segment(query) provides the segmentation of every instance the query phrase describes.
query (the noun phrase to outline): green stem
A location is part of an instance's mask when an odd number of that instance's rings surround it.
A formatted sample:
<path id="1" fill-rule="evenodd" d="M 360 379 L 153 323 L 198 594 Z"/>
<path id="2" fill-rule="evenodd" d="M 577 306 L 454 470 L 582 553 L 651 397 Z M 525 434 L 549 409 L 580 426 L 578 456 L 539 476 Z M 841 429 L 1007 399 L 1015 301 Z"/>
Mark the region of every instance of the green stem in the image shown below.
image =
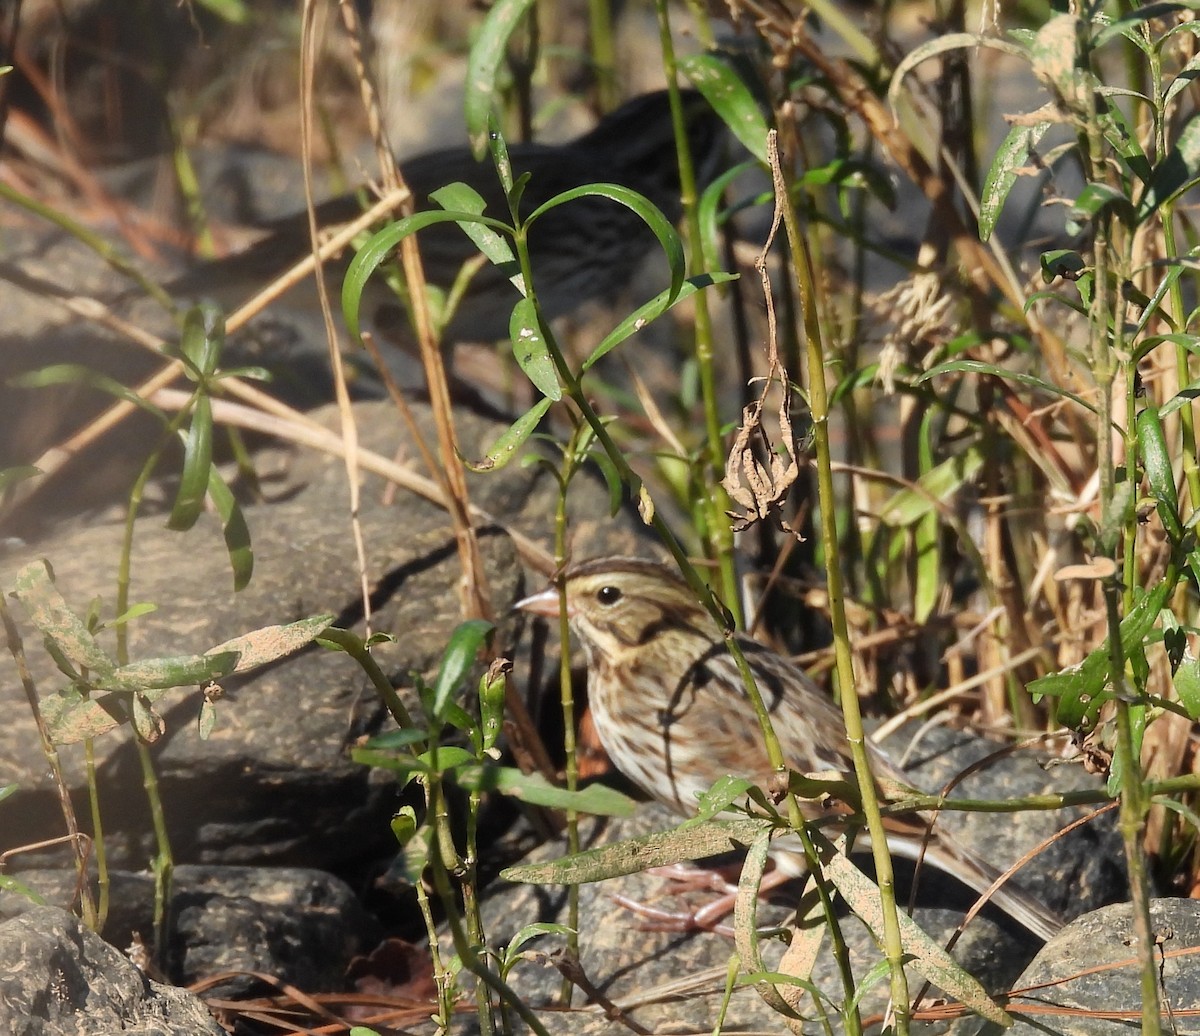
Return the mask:
<path id="1" fill-rule="evenodd" d="M 829 405 L 821 329 L 809 254 L 793 208 L 785 203 L 782 212 L 793 263 L 797 294 L 803 315 L 806 341 L 807 380 L 817 474 L 819 527 L 826 566 L 827 592 L 834 641 L 837 679 L 845 725 L 875 863 L 884 923 L 883 946 L 891 974 L 891 996 L 897 1034 L 907 1034 L 910 1024 L 910 1001 L 895 894 L 895 880 L 878 796 L 870 762 L 856 688 L 840 566 L 829 427 Z M 785 188 L 784 199 L 791 196 Z"/>
<path id="2" fill-rule="evenodd" d="M 722 485 L 725 465 L 725 445 L 722 433 L 715 367 L 714 333 L 706 293 L 698 292 L 694 297 L 694 352 L 700 384 L 705 426 L 706 475 L 700 507 L 704 513 L 708 553 L 718 566 L 723 598 L 733 613 L 738 626 L 742 626 L 740 597 L 733 555 L 733 533 L 726 514 L 731 504 Z M 656 0 L 660 37 L 660 46 L 669 93 L 680 178 L 681 196 L 688 249 L 688 268 L 694 272 L 703 265 L 697 186 L 677 82 L 677 68 L 666 0 Z"/>
<path id="3" fill-rule="evenodd" d="M 568 552 L 568 530 L 567 491 L 571 480 L 586 452 L 583 441 L 586 429 L 576 428 L 564 451 L 559 479 L 560 487 L 555 516 L 555 569 L 560 575 L 556 583 L 561 605 L 559 611 L 559 638 L 562 645 L 569 644 L 569 630 L 563 574 L 566 568 Z M 559 677 L 560 699 L 564 728 L 565 778 L 568 791 L 575 792 L 578 786 L 578 763 L 575 724 L 575 708 L 569 651 L 564 648 L 559 655 Z M 567 954 L 577 960 L 579 952 L 579 885 L 569 885 L 568 889 Z M 572 855 L 580 851 L 578 813 L 573 807 L 566 810 L 566 826 L 568 850 Z M 564 974 L 560 995 L 564 1006 L 569 1006 L 573 986 L 569 978 Z"/>

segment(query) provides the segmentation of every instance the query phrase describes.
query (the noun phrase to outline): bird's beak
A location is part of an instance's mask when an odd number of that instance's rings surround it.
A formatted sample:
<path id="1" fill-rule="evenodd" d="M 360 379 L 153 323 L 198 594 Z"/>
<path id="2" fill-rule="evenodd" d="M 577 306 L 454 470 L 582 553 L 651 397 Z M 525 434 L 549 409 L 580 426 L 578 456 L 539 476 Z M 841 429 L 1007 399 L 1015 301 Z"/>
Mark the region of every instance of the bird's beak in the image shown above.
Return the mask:
<path id="1" fill-rule="evenodd" d="M 548 618 L 558 618 L 560 606 L 560 599 L 558 591 L 555 587 L 550 587 L 542 591 L 518 601 L 514 606 L 514 610 L 519 609 Z M 568 615 L 570 610 L 568 605 Z"/>

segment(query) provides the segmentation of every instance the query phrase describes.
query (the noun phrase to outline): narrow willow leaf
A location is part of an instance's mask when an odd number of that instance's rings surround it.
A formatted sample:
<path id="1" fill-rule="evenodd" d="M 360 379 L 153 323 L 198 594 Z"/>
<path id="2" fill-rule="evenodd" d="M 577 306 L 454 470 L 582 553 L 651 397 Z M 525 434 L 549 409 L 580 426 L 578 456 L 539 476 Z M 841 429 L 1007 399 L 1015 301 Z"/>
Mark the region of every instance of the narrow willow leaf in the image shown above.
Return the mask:
<path id="1" fill-rule="evenodd" d="M 941 945 L 933 940 L 905 912 L 901 911 L 897 915 L 904 953 L 912 955 L 914 968 L 922 975 L 981 1017 L 1005 1027 L 1012 1025 L 1012 1018 L 989 997 L 983 986 L 949 955 Z M 835 851 L 824 859 L 824 872 L 856 914 L 871 930 L 878 941 L 883 939 L 884 921 L 880 888 L 871 881 L 843 854 Z"/>
<path id="2" fill-rule="evenodd" d="M 575 188 L 559 194 L 539 206 L 526 220 L 526 228 L 530 227 L 544 214 L 577 198 L 590 197 L 602 197 L 623 205 L 638 215 L 654 233 L 669 263 L 671 282 L 667 297 L 673 301 L 682 287 L 686 270 L 686 261 L 682 242 L 676 229 L 648 199 L 636 191 L 622 185 L 607 183 L 596 183 Z"/>
<path id="3" fill-rule="evenodd" d="M 112 378 L 101 374 L 81 364 L 56 364 L 18 375 L 8 379 L 9 384 L 19 387 L 39 388 L 62 384 L 83 384 L 106 393 L 149 412 L 166 425 L 169 420 L 165 412 L 144 399 L 131 389 Z"/>
<path id="4" fill-rule="evenodd" d="M 21 603 L 33 624 L 45 638 L 53 642 L 64 658 L 80 669 L 86 669 L 97 675 L 111 674 L 117 666 L 100 647 L 86 626 L 70 608 L 55 586 L 52 571 L 45 559 L 28 563 L 19 571 L 11 592 Z"/>
<path id="5" fill-rule="evenodd" d="M 581 365 L 581 373 L 586 371 L 611 350 L 656 319 L 669 309 L 710 285 L 728 282 L 737 278 L 737 274 L 719 272 L 703 274 L 686 279 L 674 296 L 670 289 L 666 289 L 641 306 L 628 316 L 601 341 Z"/>
<path id="6" fill-rule="evenodd" d="M 433 713 L 436 718 L 442 718 L 444 709 L 451 697 L 460 687 L 475 661 L 486 639 L 495 628 L 494 624 L 485 620 L 474 619 L 460 623 L 453 632 L 444 653 L 433 687 Z"/>
<path id="7" fill-rule="evenodd" d="M 119 667 L 108 674 L 93 676 L 93 685 L 103 690 L 140 692 L 150 688 L 161 689 L 193 686 L 218 680 L 232 673 L 238 664 L 238 653 L 229 651 L 208 654 L 145 659 Z"/>
<path id="8" fill-rule="evenodd" d="M 932 57 L 955 50 L 977 50 L 983 46 L 1025 59 L 1027 55 L 1022 47 L 999 38 L 969 33 L 948 33 L 932 39 L 908 53 L 898 65 L 892 75 L 888 91 L 888 103 L 895 109 L 904 78 L 917 66 Z"/>
<path id="9" fill-rule="evenodd" d="M 197 733 L 201 741 L 207 741 L 215 728 L 217 716 L 216 705 L 211 701 L 206 699 L 202 703 L 197 723 Z"/>
<path id="10" fill-rule="evenodd" d="M 533 939 L 544 935 L 553 934 L 568 936 L 574 933 L 574 929 L 562 924 L 547 922 L 535 922 L 520 929 L 512 938 L 504 949 L 504 960 L 513 961 L 521 948 Z"/>
<path id="11" fill-rule="evenodd" d="M 510 39 L 533 4 L 533 0 L 498 0 L 491 7 L 469 51 L 466 78 L 465 115 L 469 142 L 475 158 L 481 161 L 487 152 L 489 121 L 492 113 L 498 106 L 499 74 L 508 57 L 508 46 Z"/>
<path id="12" fill-rule="evenodd" d="M 1092 182 L 1085 185 L 1068 210 L 1066 223 L 1067 233 L 1078 234 L 1089 228 L 1104 215 L 1112 215 L 1131 228 L 1137 223 L 1138 217 L 1133 205 L 1125 195 L 1106 183 Z"/>
<path id="13" fill-rule="evenodd" d="M 212 467 L 212 443 L 214 430 L 210 397 L 202 393 L 196 397 L 190 417 L 190 425 L 184 441 L 184 460 L 179 486 L 166 527 L 173 531 L 186 531 L 194 525 L 202 511 L 209 484 Z"/>
<path id="14" fill-rule="evenodd" d="M 1142 223 L 1160 207 L 1191 187 L 1200 179 L 1200 117 L 1193 116 L 1183 128 L 1170 151 L 1154 169 L 1144 194 L 1137 206 L 1137 220 Z"/>
<path id="15" fill-rule="evenodd" d="M 1192 657 L 1186 657 L 1176 670 L 1173 677 L 1173 684 L 1180 701 L 1190 717 L 1194 720 L 1200 719 L 1200 661 Z"/>
<path id="16" fill-rule="evenodd" d="M 937 516 L 940 504 L 947 503 L 966 485 L 970 483 L 982 468 L 984 459 L 981 451 L 973 446 L 960 455 L 949 458 L 921 475 L 916 484 L 918 488 L 899 490 L 880 510 L 881 520 L 890 525 L 903 528 L 916 524 L 931 515 Z"/>
<path id="17" fill-rule="evenodd" d="M 761 108 L 734 69 L 720 55 L 713 53 L 701 53 L 680 58 L 678 68 L 704 97 L 746 149 L 761 163 L 768 164 L 766 141 L 769 128 Z"/>
<path id="18" fill-rule="evenodd" d="M 1110 649 L 1107 641 L 1091 652 L 1078 666 L 1031 681 L 1027 689 L 1036 702 L 1042 695 L 1055 697 L 1056 722 L 1075 730 L 1093 724 L 1101 706 L 1112 697 L 1110 681 Z M 1141 646 L 1157 621 L 1161 609 L 1174 588 L 1174 582 L 1164 580 L 1142 596 L 1121 622 L 1120 632 L 1123 654 L 1127 659 Z"/>
<path id="19" fill-rule="evenodd" d="M 403 239 L 425 227 L 439 223 L 454 222 L 458 224 L 477 223 L 503 233 L 507 225 L 494 219 L 465 212 L 442 210 L 420 212 L 392 223 L 375 233 L 358 251 L 351 262 L 344 279 L 341 299 L 344 318 L 351 336 L 356 339 L 361 337 L 359 313 L 362 294 L 370 277 L 390 256 Z"/>
<path id="20" fill-rule="evenodd" d="M 418 828 L 415 811 L 412 806 L 403 806 L 392 818 L 390 826 L 398 844 L 402 847 L 406 846 L 416 833 Z"/>
<path id="21" fill-rule="evenodd" d="M 760 832 L 750 845 L 740 874 L 734 908 L 733 921 L 735 944 L 745 970 L 762 975 L 766 971 L 761 952 L 762 941 L 758 935 L 757 910 L 762 879 L 769 853 L 771 831 L 765 830 Z M 780 1013 L 793 1018 L 798 1017 L 794 1008 L 770 980 L 764 977 L 755 983 L 755 988 L 767 1004 Z"/>
<path id="22" fill-rule="evenodd" d="M 979 233 L 981 241 L 989 240 L 997 224 L 1004 205 L 1021 171 L 1027 164 L 1029 155 L 1051 124 L 1045 121 L 1029 125 L 1019 125 L 1012 127 L 999 148 L 987 172 L 980 197 Z"/>
<path id="23" fill-rule="evenodd" d="M 67 745 L 97 738 L 126 722 L 124 712 L 117 701 L 107 696 L 86 699 L 76 688 L 69 688 L 43 698 L 41 704 L 42 713 L 51 741 L 57 745 Z"/>
<path id="24" fill-rule="evenodd" d="M 477 461 L 464 460 L 465 465 L 472 471 L 479 472 L 499 470 L 510 462 L 533 433 L 554 401 L 547 397 L 543 397 L 528 411 L 514 422 L 507 431 L 498 438 L 484 457 Z"/>
<path id="25" fill-rule="evenodd" d="M 544 397 L 557 402 L 562 398 L 562 390 L 554 363 L 542 332 L 536 305 L 530 298 L 522 298 L 515 303 L 510 322 L 510 337 L 514 355 L 520 368 Z"/>
<path id="26" fill-rule="evenodd" d="M 1151 491 L 1156 499 L 1157 511 L 1173 544 L 1178 545 L 1184 536 L 1178 513 L 1179 506 L 1171 455 L 1167 445 L 1158 409 L 1148 405 L 1138 415 L 1136 421 L 1139 449 Z"/>
<path id="27" fill-rule="evenodd" d="M 225 482 L 217 467 L 213 465 L 210 469 L 208 495 L 222 523 L 222 532 L 233 575 L 235 593 L 248 585 L 253 574 L 254 558 L 248 525 L 241 507 Z"/>
<path id="28" fill-rule="evenodd" d="M 455 771 L 455 781 L 462 787 L 472 791 L 496 791 L 528 804 L 557 809 L 571 809 L 583 813 L 608 816 L 630 816 L 636 808 L 636 802 L 623 794 L 599 784 L 594 784 L 574 792 L 552 785 L 540 773 L 525 774 L 515 768 L 470 765 Z"/>
<path id="29" fill-rule="evenodd" d="M 503 271 L 520 294 L 524 296 L 528 295 L 518 261 L 509 239 L 511 228 L 504 227 L 508 233 L 503 233 L 486 224 L 473 219 L 460 222 L 459 227 L 491 263 Z M 485 202 L 475 189 L 464 183 L 456 182 L 433 192 L 430 197 L 445 210 L 469 213 L 475 216 L 484 216 Z"/>
<path id="30" fill-rule="evenodd" d="M 238 655 L 236 667 L 231 672 L 245 672 L 283 657 L 307 645 L 328 628 L 333 618 L 332 614 L 323 614 L 284 625 L 267 626 L 224 642 L 211 648 L 206 655 L 219 655 L 231 653 Z"/>
<path id="31" fill-rule="evenodd" d="M 505 869 L 500 873 L 506 880 L 536 884 L 584 884 L 638 872 L 648 868 L 704 858 L 743 848 L 767 826 L 766 821 L 746 819 L 742 820 L 712 820 L 661 833 L 652 834 L 593 849 L 545 863 L 522 865 Z"/>
<path id="32" fill-rule="evenodd" d="M 1096 413 L 1096 408 L 1081 397 L 1034 375 L 1010 370 L 978 360 L 959 359 L 935 366 L 918 377 L 914 383 L 919 385 L 943 374 L 955 372 L 960 372 L 992 375 L 1005 381 L 1030 385 L 1053 395 L 1069 399 L 1092 413 Z"/>
<path id="33" fill-rule="evenodd" d="M 224 344 L 225 332 L 224 316 L 220 308 L 210 302 L 203 302 L 190 308 L 185 315 L 179 348 L 179 354 L 189 369 L 188 374 L 195 380 L 207 379 L 216 372 Z"/>

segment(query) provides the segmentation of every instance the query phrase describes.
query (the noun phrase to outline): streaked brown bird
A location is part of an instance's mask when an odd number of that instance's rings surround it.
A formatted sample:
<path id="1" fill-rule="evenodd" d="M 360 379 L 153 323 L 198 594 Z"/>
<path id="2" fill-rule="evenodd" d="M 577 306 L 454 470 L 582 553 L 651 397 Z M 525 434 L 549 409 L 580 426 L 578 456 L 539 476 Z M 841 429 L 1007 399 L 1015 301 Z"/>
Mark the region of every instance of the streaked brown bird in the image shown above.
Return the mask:
<path id="1" fill-rule="evenodd" d="M 716 623 L 677 574 L 662 565 L 638 559 L 617 557 L 593 560 L 570 569 L 565 576 L 566 607 L 571 627 L 583 645 L 588 665 L 588 698 L 597 733 L 614 764 L 650 797 L 686 817 L 695 813 L 697 797 L 728 773 L 767 787 L 774 775 L 743 682 Z M 801 774 L 837 772 L 855 780 L 841 712 L 802 670 L 764 646 L 744 636 L 738 639 L 769 711 L 789 768 Z M 925 849 L 925 861 L 982 893 L 1000 873 L 937 828 Z M 1049 940 L 1063 922 L 1036 900 L 1008 882 L 993 895 L 992 902 L 1037 936 Z M 928 829 L 922 817 L 889 818 L 889 847 L 896 854 L 915 860 Z M 779 838 L 772 845 L 777 868 L 786 873 L 803 873 L 804 862 L 795 843 Z M 542 616 L 558 616 L 560 593 L 553 587 L 518 602 L 517 607 Z M 911 785 L 882 751 L 871 745 L 871 766 L 876 778 Z M 831 814 L 818 801 L 800 803 L 808 820 Z"/>
<path id="2" fill-rule="evenodd" d="M 644 194 L 673 224 L 682 213 L 676 148 L 667 91 L 636 96 L 600 120 L 592 130 L 565 144 L 516 143 L 509 148 L 514 177 L 530 174 L 518 211 L 524 217 L 559 193 L 593 183 L 616 183 Z M 622 204 L 603 198 L 585 196 L 550 211 L 530 229 L 529 244 L 536 291 L 548 319 L 567 313 L 586 300 L 607 298 L 628 284 L 657 241 L 640 217 Z M 240 254 L 202 264 L 167 287 L 177 297 L 204 296 L 232 306 L 288 269 L 310 251 L 308 216 L 303 211 L 269 224 L 266 235 Z M 438 207 L 428 199 L 432 191 L 458 180 L 469 184 L 486 200 L 486 214 L 508 222 L 512 219 L 492 161 L 476 162 L 466 147 L 435 151 L 402 162 L 402 172 L 420 210 Z M 444 337 L 446 341 L 491 341 L 508 337 L 510 312 L 518 297 L 505 271 L 487 263 L 475 275 Z M 710 183 L 721 167 L 725 140 L 722 122 L 699 93 L 683 90 L 681 98 L 689 147 L 700 186 Z M 447 222 L 420 230 L 418 239 L 429 282 L 447 290 L 467 261 L 479 253 L 459 227 Z M 317 205 L 317 224 L 324 227 L 347 223 L 362 212 L 356 196 L 348 195 Z M 338 291 L 346 262 L 328 264 L 327 272 L 338 275 Z M 369 303 L 396 305 L 396 298 L 375 294 Z"/>

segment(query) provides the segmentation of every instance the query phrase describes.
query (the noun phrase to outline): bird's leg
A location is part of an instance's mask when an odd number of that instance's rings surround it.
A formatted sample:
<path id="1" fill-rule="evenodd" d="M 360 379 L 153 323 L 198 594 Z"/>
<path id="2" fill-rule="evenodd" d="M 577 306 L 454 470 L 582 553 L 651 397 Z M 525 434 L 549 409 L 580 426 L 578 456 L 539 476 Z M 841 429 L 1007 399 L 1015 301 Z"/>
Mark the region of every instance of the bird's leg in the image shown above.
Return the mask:
<path id="1" fill-rule="evenodd" d="M 702 868 L 686 864 L 677 864 L 667 867 L 653 868 L 649 872 L 676 882 L 682 883 L 684 887 L 671 890 L 673 894 L 699 889 L 717 892 L 718 896 L 700 908 L 690 911 L 673 911 L 651 906 L 629 897 L 617 894 L 612 897 L 619 905 L 642 918 L 647 924 L 643 927 L 656 931 L 714 931 L 732 938 L 733 928 L 717 923 L 733 911 L 738 893 L 738 886 L 731 882 L 717 869 Z M 765 875 L 759 885 L 759 895 L 763 896 L 791 879 L 794 876 L 776 868 Z"/>

